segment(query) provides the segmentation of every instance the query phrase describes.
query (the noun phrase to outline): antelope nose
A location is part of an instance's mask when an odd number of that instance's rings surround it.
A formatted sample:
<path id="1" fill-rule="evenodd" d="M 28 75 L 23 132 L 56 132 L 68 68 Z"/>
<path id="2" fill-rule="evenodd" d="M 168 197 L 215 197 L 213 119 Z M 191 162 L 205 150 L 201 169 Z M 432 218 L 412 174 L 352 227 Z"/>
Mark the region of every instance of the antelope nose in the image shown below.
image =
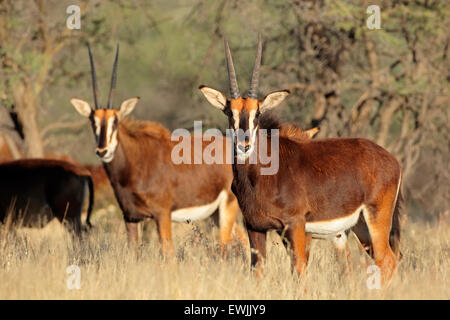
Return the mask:
<path id="1" fill-rule="evenodd" d="M 97 149 L 96 152 L 97 156 L 98 156 L 102 158 L 107 152 L 107 150 L 105 149 Z"/>
<path id="2" fill-rule="evenodd" d="M 250 149 L 250 145 L 249 144 L 245 145 L 240 145 L 242 144 L 238 145 L 238 147 L 241 151 L 245 153 Z"/>

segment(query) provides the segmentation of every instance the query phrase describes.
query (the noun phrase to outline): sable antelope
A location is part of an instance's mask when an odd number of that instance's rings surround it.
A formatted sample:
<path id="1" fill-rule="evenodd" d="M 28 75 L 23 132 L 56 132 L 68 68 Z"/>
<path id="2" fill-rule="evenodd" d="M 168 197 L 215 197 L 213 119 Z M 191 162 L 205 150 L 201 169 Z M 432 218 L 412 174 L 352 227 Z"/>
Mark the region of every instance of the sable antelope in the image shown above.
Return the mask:
<path id="1" fill-rule="evenodd" d="M 397 258 L 391 248 L 398 254 L 398 248 L 400 236 L 399 221 L 399 204 L 401 200 L 401 166 L 397 160 L 383 148 L 368 140 L 356 138 L 339 138 L 312 140 L 308 139 L 300 140 L 291 137 L 282 130 L 275 136 L 259 134 L 264 125 L 262 120 L 268 111 L 278 106 L 290 92 L 286 90 L 276 91 L 269 94 L 262 100 L 258 100 L 258 87 L 262 50 L 261 38 L 259 37 L 258 48 L 247 98 L 241 98 L 229 46 L 225 39 L 225 50 L 231 99 L 227 99 L 225 95 L 219 91 L 206 86 L 199 88 L 210 103 L 215 107 L 223 111 L 228 118 L 230 127 L 234 132 L 233 191 L 237 198 L 247 226 L 251 247 L 260 254 L 252 254 L 252 266 L 261 266 L 261 261 L 266 255 L 266 234 L 268 230 L 286 231 L 286 236 L 291 245 L 293 253 L 293 265 L 300 275 L 306 266 L 311 236 L 332 238 L 338 247 L 346 243 L 346 231 L 351 229 L 371 254 L 381 271 L 384 279 L 390 279 L 396 264 Z M 273 175 L 260 175 L 261 163 L 251 164 L 248 160 L 254 151 L 258 139 L 266 139 L 270 140 L 278 138 L 279 152 L 279 170 Z M 248 134 L 240 134 L 240 129 Z M 272 143 L 266 142 L 269 149 Z"/>
<path id="2" fill-rule="evenodd" d="M 69 101 L 81 115 L 89 118 L 97 142 L 96 154 L 101 160 L 114 190 L 115 195 L 123 213 L 129 241 L 138 242 L 138 223 L 144 219 L 155 218 L 161 244 L 164 251 L 172 251 L 171 221 L 192 221 L 206 218 L 219 209 L 219 238 L 222 248 L 231 240 L 232 229 L 239 211 L 237 201 L 231 190 L 231 183 L 233 178 L 231 166 L 224 164 L 174 164 L 170 156 L 175 145 L 168 130 L 160 124 L 153 122 L 131 120 L 125 117 L 132 112 L 139 99 L 138 97 L 125 100 L 118 110 L 112 109 L 112 96 L 115 89 L 119 47 L 117 47 L 113 68 L 110 92 L 106 109 L 98 105 L 95 69 L 91 50 L 88 45 L 91 68 L 95 109 L 91 108 L 88 102 L 74 98 Z M 216 139 L 224 144 L 228 142 L 219 135 Z M 195 139 L 191 139 L 192 145 Z"/>
<path id="3" fill-rule="evenodd" d="M 82 226 L 81 221 L 81 215 L 86 194 L 89 189 L 89 204 L 87 214 L 86 224 L 90 227 L 90 217 L 94 200 L 94 191 L 91 176 L 88 170 L 65 161 L 45 159 L 23 159 L 0 164 L 0 219 L 3 223 L 7 221 L 27 227 L 43 227 L 55 217 L 69 229 L 77 235 L 81 235 Z"/>

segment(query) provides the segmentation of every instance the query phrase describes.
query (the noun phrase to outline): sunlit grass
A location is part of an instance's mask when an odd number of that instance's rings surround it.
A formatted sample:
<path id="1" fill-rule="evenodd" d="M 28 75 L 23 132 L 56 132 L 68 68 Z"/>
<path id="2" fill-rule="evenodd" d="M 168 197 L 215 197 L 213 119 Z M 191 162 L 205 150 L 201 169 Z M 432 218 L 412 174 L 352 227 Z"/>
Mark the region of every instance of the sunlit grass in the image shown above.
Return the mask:
<path id="1" fill-rule="evenodd" d="M 367 279 L 366 268 L 371 262 L 358 248 L 354 238 L 350 236 L 350 245 L 352 253 L 352 270 L 350 274 L 337 258 L 333 246 L 327 241 L 313 240 L 311 256 L 306 274 L 301 277 L 291 273 L 289 257 L 277 234 L 270 234 L 268 244 L 268 256 L 265 266 L 265 273 L 263 279 L 256 279 L 249 269 L 249 249 L 240 254 L 235 247 L 227 259 L 222 259 L 218 251 L 217 227 L 210 221 L 193 224 L 173 224 L 176 258 L 164 259 L 160 254 L 154 223 L 149 224 L 144 243 L 138 252 L 128 247 L 122 218 L 117 209 L 111 208 L 94 213 L 92 221 L 95 226 L 80 248 L 74 249 L 70 237 L 56 220 L 43 230 L 27 229 L 12 231 L 0 226 L 0 299 L 380 299 L 449 299 L 450 240 L 448 216 L 433 224 L 409 221 L 404 225 L 402 250 L 404 256 L 389 288 L 382 290 L 368 290 L 366 283 Z M 78 265 L 81 271 L 81 290 L 68 290 L 66 283 L 70 275 L 65 272 L 68 265 Z"/>

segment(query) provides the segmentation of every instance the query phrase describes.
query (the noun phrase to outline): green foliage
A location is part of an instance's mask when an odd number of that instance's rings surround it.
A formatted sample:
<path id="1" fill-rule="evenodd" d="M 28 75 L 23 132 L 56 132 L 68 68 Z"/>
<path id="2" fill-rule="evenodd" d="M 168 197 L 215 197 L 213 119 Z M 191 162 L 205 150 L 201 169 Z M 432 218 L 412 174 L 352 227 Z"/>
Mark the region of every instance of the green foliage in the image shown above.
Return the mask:
<path id="1" fill-rule="evenodd" d="M 386 144 L 406 163 L 410 153 L 407 140 L 399 140 L 405 110 L 414 110 L 411 117 L 422 118 L 421 111 L 443 109 L 443 104 L 432 105 L 448 92 L 448 30 L 450 13 L 447 1 L 379 1 L 381 9 L 381 30 L 368 30 L 366 26 L 367 13 L 362 1 L 353 0 L 295 1 L 280 0 L 218 1 L 196 0 L 118 1 L 88 1 L 82 19 L 80 31 L 71 31 L 62 49 L 52 58 L 42 91 L 38 97 L 39 119 L 42 128 L 58 120 L 79 121 L 78 116 L 68 102 L 71 96 L 93 101 L 86 41 L 91 43 L 95 59 L 101 100 L 104 105 L 109 86 L 115 45 L 120 42 L 119 76 L 114 105 L 134 95 L 142 98 L 133 116 L 159 121 L 171 129 L 182 127 L 191 128 L 194 120 L 204 120 L 204 127 L 226 128 L 226 119 L 208 104 L 197 90 L 199 84 L 207 84 L 228 94 L 223 46 L 224 35 L 230 43 L 241 91 L 248 90 L 258 32 L 262 33 L 264 44 L 263 64 L 261 72 L 260 97 L 271 91 L 286 88 L 293 92 L 280 111 L 283 119 L 296 122 L 303 127 L 321 124 L 323 136 L 361 136 L 376 140 L 382 114 L 391 99 L 400 97 L 403 101 L 393 115 Z M 20 79 L 34 82 L 41 72 L 46 58 L 35 6 L 29 6 L 21 1 L 14 1 L 15 9 L 6 19 L 11 42 L 0 44 L 0 61 L 4 62 L 1 71 L 0 94 L 4 92 L 2 105 L 11 106 L 11 85 Z M 71 155 L 81 161 L 95 161 L 92 144 L 92 134 L 87 125 L 83 130 L 75 132 L 63 130 L 49 134 L 47 148 Z M 49 32 L 53 35 L 65 32 L 65 9 L 72 1 L 47 1 Z M 432 126 L 442 128 L 442 119 L 432 119 L 424 124 L 423 132 L 433 132 Z M 371 65 L 367 48 L 372 42 L 376 65 Z M 366 120 L 360 117 L 364 105 L 371 107 Z M 324 113 L 319 112 L 319 97 L 327 104 Z M 355 105 L 367 91 L 368 97 L 361 105 Z M 411 124 L 411 136 L 419 134 Z M 439 138 L 446 137 L 439 128 Z M 424 100 L 431 106 L 420 105 Z"/>

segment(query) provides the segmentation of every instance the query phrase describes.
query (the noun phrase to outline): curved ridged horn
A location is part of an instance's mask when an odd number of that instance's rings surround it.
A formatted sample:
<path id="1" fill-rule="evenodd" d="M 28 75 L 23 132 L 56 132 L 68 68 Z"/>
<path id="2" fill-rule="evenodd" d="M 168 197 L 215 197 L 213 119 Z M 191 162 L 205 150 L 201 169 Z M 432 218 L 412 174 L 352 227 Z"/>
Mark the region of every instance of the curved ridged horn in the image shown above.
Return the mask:
<path id="1" fill-rule="evenodd" d="M 99 108 L 97 95 L 98 89 L 97 90 L 96 76 L 93 58 L 90 46 L 88 42 L 88 49 L 90 61 L 91 71 L 92 81 L 93 89 L 94 101 L 95 109 L 97 109 Z"/>
<path id="2" fill-rule="evenodd" d="M 230 90 L 231 97 L 232 99 L 236 99 L 240 97 L 240 93 L 239 90 L 235 71 L 231 55 L 230 49 L 228 43 L 226 39 L 224 39 L 225 47 L 226 58 L 228 74 Z"/>
<path id="3" fill-rule="evenodd" d="M 116 53 L 113 68 L 111 80 L 111 84 L 108 100 L 107 108 L 110 109 L 112 108 L 112 100 L 113 92 L 116 86 L 117 73 L 117 69 L 119 50 L 119 44 L 117 44 Z"/>
<path id="4" fill-rule="evenodd" d="M 257 53 L 255 61 L 251 80 L 250 87 L 248 94 L 248 97 L 255 99 L 257 99 L 258 94 L 259 76 L 259 71 L 261 63 L 262 53 L 262 47 L 261 34 L 259 34 L 258 39 L 258 44 Z"/>

